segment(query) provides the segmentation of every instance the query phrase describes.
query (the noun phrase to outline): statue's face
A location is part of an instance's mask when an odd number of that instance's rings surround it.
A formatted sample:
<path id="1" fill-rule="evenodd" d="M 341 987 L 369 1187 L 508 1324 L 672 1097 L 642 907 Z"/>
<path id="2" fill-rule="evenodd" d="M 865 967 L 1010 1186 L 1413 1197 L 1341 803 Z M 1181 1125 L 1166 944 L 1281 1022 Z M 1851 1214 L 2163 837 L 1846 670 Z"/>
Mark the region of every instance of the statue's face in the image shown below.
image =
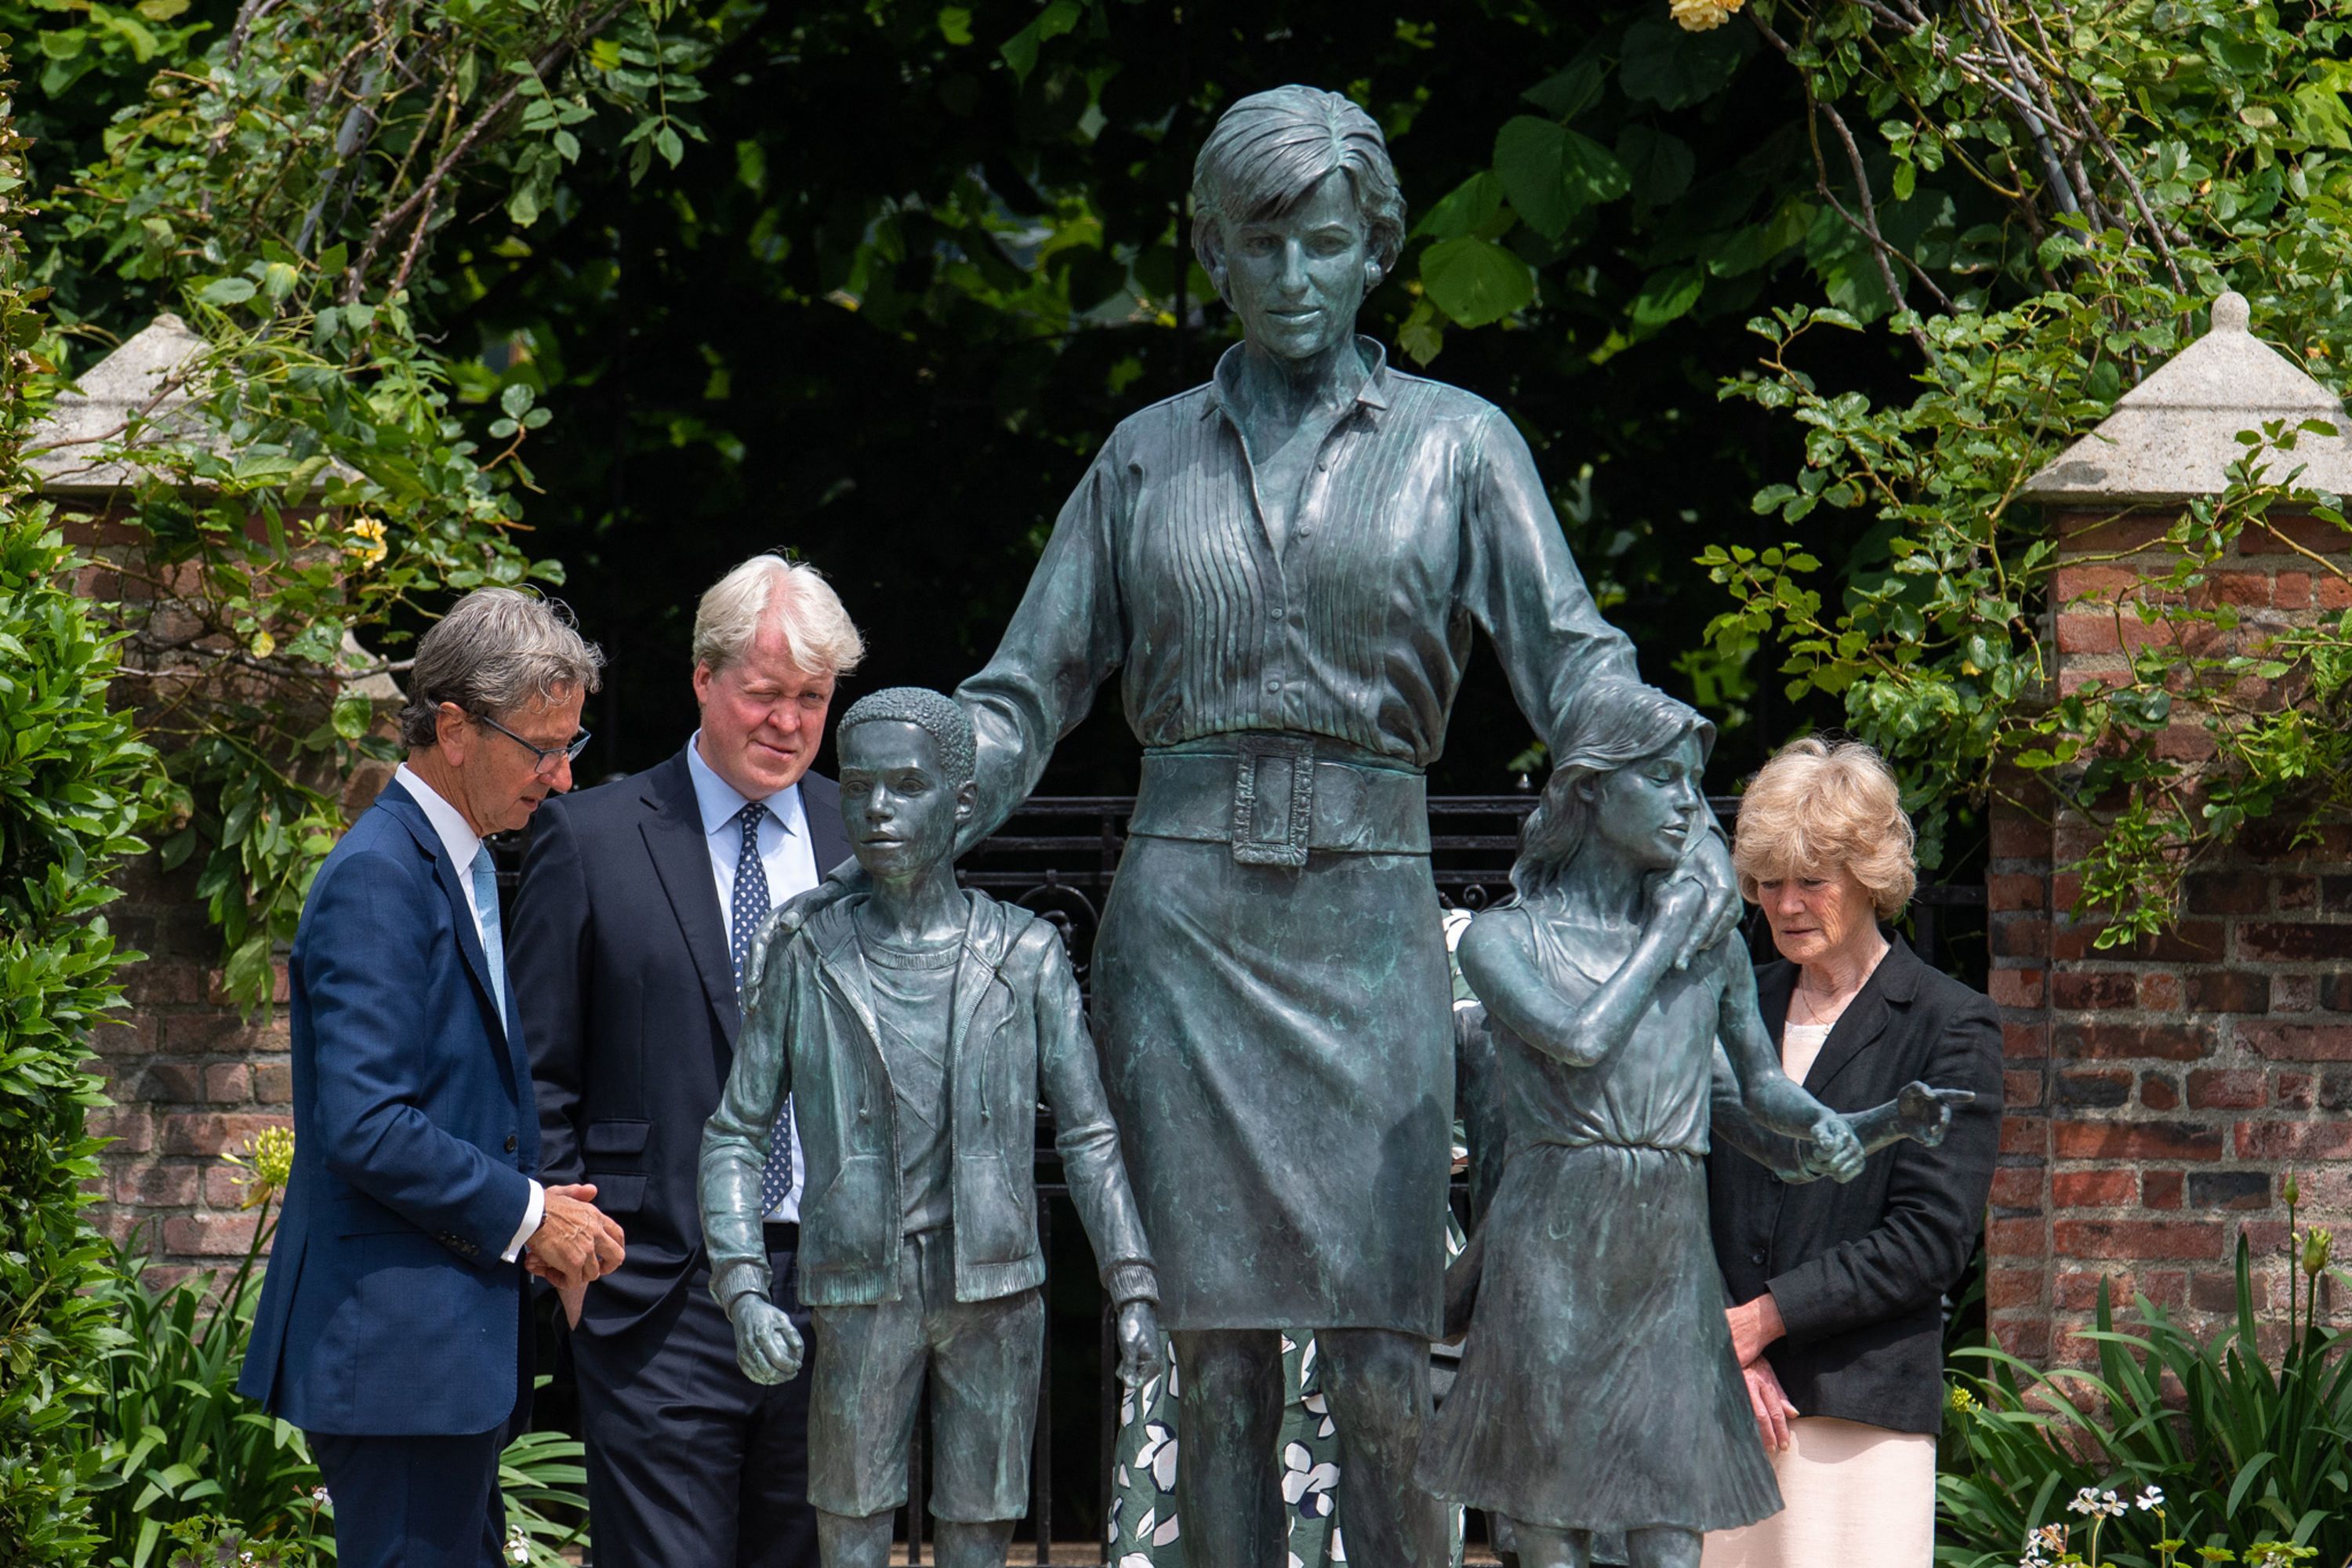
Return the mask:
<path id="1" fill-rule="evenodd" d="M 841 807 L 854 855 L 869 875 L 878 880 L 906 879 L 951 858 L 958 826 L 971 809 L 975 790 L 970 784 L 959 789 L 949 784 L 936 742 L 928 731 L 912 722 L 877 720 L 860 723 L 839 737 Z"/>
<path id="2" fill-rule="evenodd" d="M 1595 783 L 1594 832 L 1635 865 L 1662 870 L 1675 865 L 1704 815 L 1704 799 L 1700 786 L 1704 763 L 1699 737 L 1688 733 L 1669 750 L 1606 775 Z"/>
<path id="3" fill-rule="evenodd" d="M 1251 342 L 1284 360 L 1310 360 L 1349 342 L 1369 283 L 1370 233 L 1345 174 L 1334 169 L 1305 198 L 1278 217 L 1230 225 L 1225 235 L 1226 290 Z"/>

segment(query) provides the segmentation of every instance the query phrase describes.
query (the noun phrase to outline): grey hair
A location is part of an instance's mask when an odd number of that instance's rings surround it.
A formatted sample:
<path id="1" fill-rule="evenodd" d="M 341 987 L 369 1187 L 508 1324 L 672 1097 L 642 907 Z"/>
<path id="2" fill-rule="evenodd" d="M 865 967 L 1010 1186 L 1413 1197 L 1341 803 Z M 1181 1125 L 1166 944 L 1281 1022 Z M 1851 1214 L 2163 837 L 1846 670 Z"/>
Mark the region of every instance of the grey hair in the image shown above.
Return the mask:
<path id="1" fill-rule="evenodd" d="M 561 690 L 597 691 L 604 658 L 600 649 L 582 637 L 567 605 L 534 594 L 508 588 L 483 588 L 466 595 L 420 639 L 408 678 L 406 700 L 400 716 L 401 739 L 412 751 L 437 744 L 437 710 L 451 701 L 473 717 L 494 717 L 510 712 L 532 698 L 552 700 Z"/>
<path id="2" fill-rule="evenodd" d="M 691 637 L 694 661 L 715 671 L 741 658 L 756 637 L 766 616 L 775 611 L 792 664 L 805 674 L 843 676 L 853 672 L 866 652 L 863 639 L 835 593 L 815 567 L 771 552 L 754 556 L 730 570 L 700 598 Z"/>
<path id="3" fill-rule="evenodd" d="M 898 721 L 915 724 L 932 736 L 951 784 L 960 788 L 976 778 L 976 740 L 971 718 L 960 704 L 936 690 L 916 687 L 896 687 L 875 691 L 854 703 L 836 727 L 836 742 L 862 722 Z"/>
<path id="4" fill-rule="evenodd" d="M 1381 131 L 1367 111 L 1339 93 L 1294 84 L 1252 95 L 1237 101 L 1222 115 L 1197 155 L 1193 183 L 1193 245 L 1200 262 L 1223 291 L 1225 270 L 1223 226 L 1276 216 L 1301 201 L 1334 170 L 1345 174 L 1368 229 L 1372 255 L 1383 277 L 1394 268 L 1405 242 L 1405 206 Z"/>

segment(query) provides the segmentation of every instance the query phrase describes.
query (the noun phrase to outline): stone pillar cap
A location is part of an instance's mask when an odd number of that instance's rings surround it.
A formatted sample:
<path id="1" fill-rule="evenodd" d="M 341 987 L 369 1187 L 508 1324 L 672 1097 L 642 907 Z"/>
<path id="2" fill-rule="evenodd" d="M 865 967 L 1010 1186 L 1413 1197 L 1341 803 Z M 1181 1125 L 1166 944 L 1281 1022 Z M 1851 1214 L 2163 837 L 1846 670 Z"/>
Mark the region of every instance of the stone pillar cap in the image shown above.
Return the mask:
<path id="1" fill-rule="evenodd" d="M 2298 487 L 2352 494 L 2352 422 L 2341 399 L 2288 358 L 2251 334 L 2249 301 L 2231 290 L 2211 301 L 2210 331 L 2121 396 L 2110 416 L 2027 481 L 2022 494 L 2045 504 L 2093 506 L 2179 502 L 2227 490 L 2227 468 L 2246 452 L 2237 435 L 2272 421 L 2326 420 L 2338 427 L 2333 437 L 2303 434 L 2294 451 L 2273 456 L 2270 471 L 2277 479 L 2302 464 Z"/>

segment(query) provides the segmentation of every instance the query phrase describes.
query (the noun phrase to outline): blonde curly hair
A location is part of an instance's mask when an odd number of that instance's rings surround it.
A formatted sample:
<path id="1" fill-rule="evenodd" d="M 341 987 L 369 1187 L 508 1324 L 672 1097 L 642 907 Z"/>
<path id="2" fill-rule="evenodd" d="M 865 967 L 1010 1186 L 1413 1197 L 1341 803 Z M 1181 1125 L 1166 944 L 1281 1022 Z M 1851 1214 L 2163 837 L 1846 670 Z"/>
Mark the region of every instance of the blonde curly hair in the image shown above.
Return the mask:
<path id="1" fill-rule="evenodd" d="M 1783 748 L 1759 771 L 1739 800 L 1732 857 L 1741 895 L 1757 903 L 1759 882 L 1796 876 L 1834 876 L 1841 869 L 1850 872 L 1872 896 L 1877 916 L 1889 921 L 1907 904 L 1916 886 L 1914 827 L 1902 808 L 1898 784 L 1881 757 L 1869 746 L 1854 742 L 1830 742 L 1810 735 Z"/>

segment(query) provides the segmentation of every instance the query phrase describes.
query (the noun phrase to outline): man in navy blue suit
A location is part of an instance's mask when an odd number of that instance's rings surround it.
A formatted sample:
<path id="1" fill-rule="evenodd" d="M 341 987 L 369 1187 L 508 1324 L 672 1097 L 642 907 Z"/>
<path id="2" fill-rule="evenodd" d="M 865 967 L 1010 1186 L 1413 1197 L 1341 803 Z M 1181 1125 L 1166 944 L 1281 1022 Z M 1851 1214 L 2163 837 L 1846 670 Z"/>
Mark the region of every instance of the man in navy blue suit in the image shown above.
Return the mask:
<path id="1" fill-rule="evenodd" d="M 704 1121 L 718 1104 L 740 1031 L 739 989 L 751 939 L 767 913 L 849 858 L 836 788 L 812 771 L 836 683 L 858 663 L 864 645 L 839 600 L 814 568 L 762 554 L 731 570 L 701 598 L 694 623 L 692 682 L 701 723 L 678 754 L 645 773 L 554 803 L 536 818 L 512 916 L 517 1004 L 536 1079 L 544 1167 L 552 1181 L 589 1183 L 630 1230 L 627 1267 L 564 1294 L 581 1405 L 597 1568 L 816 1568 L 816 1519 L 807 1500 L 809 1379 L 762 1387 L 738 1369 L 732 1328 L 710 1296 L 696 1176 Z M 808 1329 L 794 1290 L 803 1165 L 788 1108 L 774 1129 L 779 1159 L 763 1178 L 761 1237 L 780 1305 Z"/>
<path id="2" fill-rule="evenodd" d="M 464 597 L 419 642 L 401 723 L 408 761 L 321 866 L 307 901 L 289 966 L 295 1163 L 239 1389 L 306 1433 L 332 1500 L 339 1568 L 488 1568 L 499 1562 L 504 1530 L 496 1465 L 506 1438 L 529 1413 L 525 1268 L 574 1289 L 622 1264 L 622 1230 L 593 1205 L 593 1186 L 539 1184 L 539 1133 L 527 1058 L 509 993 L 495 881 L 483 835 L 524 826 L 541 801 L 569 787 L 583 697 L 596 687 L 601 658 L 556 605 L 513 590 L 485 589 Z"/>

